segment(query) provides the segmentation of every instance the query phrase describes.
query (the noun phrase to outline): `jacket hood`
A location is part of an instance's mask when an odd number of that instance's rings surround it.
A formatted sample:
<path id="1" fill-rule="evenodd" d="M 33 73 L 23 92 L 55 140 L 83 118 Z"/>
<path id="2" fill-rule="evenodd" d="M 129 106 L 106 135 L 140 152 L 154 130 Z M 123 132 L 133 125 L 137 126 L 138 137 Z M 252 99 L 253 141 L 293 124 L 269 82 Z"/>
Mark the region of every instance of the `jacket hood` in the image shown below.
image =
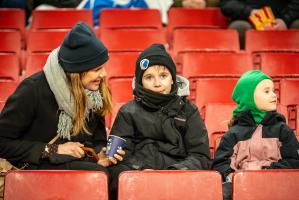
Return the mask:
<path id="1" fill-rule="evenodd" d="M 176 83 L 178 87 L 178 90 L 177 95 L 180 96 L 188 96 L 190 95 L 189 82 L 187 78 L 186 80 L 186 78 L 182 76 L 176 75 Z M 135 79 L 136 81 L 135 76 L 132 81 L 132 87 L 134 91 L 135 88 Z"/>

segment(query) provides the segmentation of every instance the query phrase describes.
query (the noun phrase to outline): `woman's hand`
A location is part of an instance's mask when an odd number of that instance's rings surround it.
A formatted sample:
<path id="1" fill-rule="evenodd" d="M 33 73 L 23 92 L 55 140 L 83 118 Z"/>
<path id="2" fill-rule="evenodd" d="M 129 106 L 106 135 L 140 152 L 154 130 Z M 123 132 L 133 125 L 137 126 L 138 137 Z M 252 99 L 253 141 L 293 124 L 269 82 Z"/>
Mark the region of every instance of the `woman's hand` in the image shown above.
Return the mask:
<path id="1" fill-rule="evenodd" d="M 59 144 L 58 147 L 57 154 L 62 154 L 69 155 L 74 157 L 81 158 L 85 156 L 85 152 L 80 148 L 84 146 L 84 145 L 78 142 L 67 142 L 63 144 Z"/>
<path id="2" fill-rule="evenodd" d="M 99 157 L 99 161 L 97 163 L 102 166 L 107 167 L 111 165 L 113 165 L 118 164 L 116 163 L 123 160 L 123 155 L 124 157 L 125 153 L 123 150 L 117 150 L 117 154 L 114 154 L 114 157 L 107 157 L 106 154 L 107 148 L 105 147 L 104 146 L 98 155 Z"/>

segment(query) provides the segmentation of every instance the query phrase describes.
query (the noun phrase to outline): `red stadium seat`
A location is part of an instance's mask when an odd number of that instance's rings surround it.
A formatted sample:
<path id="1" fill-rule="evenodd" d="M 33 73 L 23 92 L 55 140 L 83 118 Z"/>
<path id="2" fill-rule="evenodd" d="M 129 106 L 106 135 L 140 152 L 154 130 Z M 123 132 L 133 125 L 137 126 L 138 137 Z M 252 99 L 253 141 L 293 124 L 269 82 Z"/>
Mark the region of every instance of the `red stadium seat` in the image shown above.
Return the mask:
<path id="1" fill-rule="evenodd" d="M 283 105 L 279 103 L 277 105 L 277 112 L 281 114 L 286 118 L 286 122 L 288 122 L 288 115 L 287 106 Z"/>
<path id="2" fill-rule="evenodd" d="M 209 28 L 209 29 L 213 28 L 217 29 L 222 28 L 226 28 L 228 25 L 228 19 L 224 16 L 219 8 L 206 8 L 202 9 L 190 8 L 171 8 L 169 11 L 168 23 L 167 30 L 168 34 L 168 38 L 171 40 L 173 31 L 176 29 L 189 28 L 187 29 L 194 28 Z"/>
<path id="3" fill-rule="evenodd" d="M 231 96 L 236 83 L 238 79 L 198 79 L 196 83 L 196 104 L 200 110 L 204 105 L 206 105 L 210 103 L 234 103 Z"/>
<path id="4" fill-rule="evenodd" d="M 166 44 L 165 36 L 164 35 L 162 30 L 140 29 L 118 29 L 114 30 L 108 29 L 103 29 L 101 32 L 101 38 L 104 44 L 106 45 L 110 52 L 140 52 L 154 43 L 159 43 Z"/>
<path id="5" fill-rule="evenodd" d="M 0 101 L 0 114 L 5 104 L 5 102 L 4 101 Z"/>
<path id="6" fill-rule="evenodd" d="M 13 94 L 13 93 L 17 87 L 18 86 L 18 82 L 0 82 L 0 90 L 1 88 L 0 97 L 0 102 L 5 102 L 10 95 Z"/>
<path id="7" fill-rule="evenodd" d="M 247 171 L 239 172 L 233 175 L 233 200 L 264 200 L 268 199 L 275 200 L 297 200 L 299 195 L 298 185 L 299 179 L 299 170 L 269 170 L 251 171 Z"/>
<path id="8" fill-rule="evenodd" d="M 101 28 L 118 29 L 124 29 L 122 28 L 131 29 L 141 28 L 145 29 L 149 28 L 150 29 L 162 29 L 162 25 L 160 11 L 156 9 L 105 9 L 101 12 L 99 20 Z"/>
<path id="9" fill-rule="evenodd" d="M 228 129 L 228 123 L 232 118 L 232 113 L 234 109 L 235 109 L 237 105 L 235 104 L 227 104 L 213 103 L 209 103 L 204 106 L 203 111 L 203 115 L 205 122 L 206 127 L 208 132 L 209 138 L 210 147 L 212 156 L 213 157 L 215 149 L 215 144 L 217 139 L 222 137 L 222 136 Z"/>
<path id="10" fill-rule="evenodd" d="M 49 55 L 49 53 L 34 53 L 36 54 L 32 54 L 28 55 L 26 64 L 26 68 L 25 76 L 28 77 L 33 74 L 43 69 L 44 66 L 46 62 Z"/>
<path id="11" fill-rule="evenodd" d="M 19 80 L 19 71 L 20 73 L 19 66 L 19 59 L 17 55 L 13 54 L 0 54 L 0 81 L 11 81 L 18 82 Z"/>
<path id="12" fill-rule="evenodd" d="M 10 8 L 9 9 L 5 8 L 1 8 L 0 11 L 0 29 L 11 29 L 19 31 L 22 34 L 20 35 L 24 35 L 25 27 L 25 14 L 24 10 L 20 9 L 16 9 Z"/>
<path id="13" fill-rule="evenodd" d="M 299 105 L 299 80 L 284 79 L 280 81 L 280 97 L 279 97 L 281 105 Z"/>
<path id="14" fill-rule="evenodd" d="M 108 127 L 108 129 L 111 129 L 116 117 L 118 112 L 121 107 L 122 106 L 126 103 L 124 102 L 120 103 L 117 103 L 113 104 L 113 111 L 111 115 L 111 116 L 106 117 L 106 127 Z"/>
<path id="15" fill-rule="evenodd" d="M 299 30 L 284 30 L 262 31 L 250 30 L 246 32 L 245 47 L 246 51 L 251 52 L 299 52 Z"/>
<path id="16" fill-rule="evenodd" d="M 19 171 L 11 171 L 6 174 L 5 179 L 4 196 L 5 200 L 22 199 L 38 200 L 43 199 L 65 199 L 80 200 L 84 199 L 93 200 L 108 200 L 107 177 L 104 172 L 96 171 L 79 171 L 71 170 L 67 171 L 61 170 L 63 171 L 53 170 L 49 171 L 43 170 L 21 170 Z"/>
<path id="17" fill-rule="evenodd" d="M 20 56 L 21 48 L 21 35 L 19 31 L 11 30 L 1 30 L 0 33 L 0 53 L 13 53 L 18 55 L 19 56 Z"/>
<path id="18" fill-rule="evenodd" d="M 191 53 L 186 53 L 182 55 L 182 65 L 183 69 L 182 71 L 182 75 L 187 78 L 192 77 L 202 78 L 203 77 L 239 77 L 245 72 L 253 69 L 252 59 L 250 54 L 245 53 L 215 52 L 204 53 L 200 52 L 189 52 Z"/>
<path id="19" fill-rule="evenodd" d="M 139 54 L 138 52 L 124 52 L 120 53 L 110 53 L 110 57 L 105 66 L 107 72 L 107 76 L 108 80 L 112 78 L 133 78 L 135 74 L 135 65 L 137 58 Z"/>
<path id="20" fill-rule="evenodd" d="M 239 52 L 239 43 L 238 36 L 236 30 L 227 29 L 223 30 L 217 29 L 192 29 L 188 30 L 182 29 L 178 29 L 174 31 L 173 52 L 178 63 L 181 63 L 181 54 L 188 52 Z"/>
<path id="21" fill-rule="evenodd" d="M 209 171 L 203 170 L 199 171 L 184 171 L 180 170 L 176 171 L 162 171 L 155 170 L 151 171 L 138 171 L 124 172 L 120 174 L 119 181 L 119 190 L 118 199 L 121 200 L 151 200 L 155 199 L 180 200 L 184 199 L 193 200 L 203 199 L 208 200 L 222 200 L 222 188 L 221 175 L 214 171 Z"/>
<path id="22" fill-rule="evenodd" d="M 64 9 L 44 10 L 33 10 L 32 13 L 32 29 L 71 29 L 78 21 L 82 21 L 86 23 L 88 26 L 93 27 L 93 23 L 92 12 L 90 9 L 66 9 L 62 8 Z"/>
<path id="23" fill-rule="evenodd" d="M 262 71 L 272 77 L 277 78 L 278 78 L 299 77 L 299 54 L 297 53 L 263 53 L 259 54 L 260 63 L 259 64 Z"/>
<path id="24" fill-rule="evenodd" d="M 111 116 L 107 116 L 106 119 L 106 126 L 109 128 L 111 128 L 114 121 L 117 113 L 120 107 L 124 104 L 133 99 L 132 78 L 112 78 L 114 79 L 110 79 L 109 84 L 110 89 L 111 89 L 113 105 L 113 111 Z"/>
<path id="25" fill-rule="evenodd" d="M 118 78 L 120 79 L 112 79 L 109 83 L 110 88 L 112 93 L 112 97 L 113 103 L 123 103 L 129 101 L 133 99 L 132 79 L 124 79 Z"/>
<path id="26" fill-rule="evenodd" d="M 288 125 L 294 130 L 298 137 L 299 135 L 299 80 L 292 80 L 284 79 L 280 81 L 280 94 L 279 98 L 280 100 L 280 104 L 287 106 L 287 113 L 288 111 L 287 119 Z"/>
<path id="27" fill-rule="evenodd" d="M 287 106 L 287 113 L 288 111 L 287 119 L 288 121 L 287 120 L 288 126 L 292 129 L 293 129 L 294 132 L 297 136 L 298 138 L 299 134 L 299 106 L 298 104 L 296 105 L 291 105 Z"/>
<path id="28" fill-rule="evenodd" d="M 44 30 L 42 31 L 32 30 L 28 33 L 27 46 L 27 54 L 36 53 L 41 53 L 50 52 L 54 49 L 60 46 L 60 45 L 64 39 L 65 35 L 69 32 L 65 29 L 63 30 Z"/>
<path id="29" fill-rule="evenodd" d="M 173 45 L 174 53 L 177 54 L 181 52 L 196 51 L 206 51 L 227 52 L 239 52 L 239 46 L 237 32 L 234 30 L 224 29 L 226 30 L 195 29 L 185 30 L 176 30 L 174 33 L 174 43 Z"/>

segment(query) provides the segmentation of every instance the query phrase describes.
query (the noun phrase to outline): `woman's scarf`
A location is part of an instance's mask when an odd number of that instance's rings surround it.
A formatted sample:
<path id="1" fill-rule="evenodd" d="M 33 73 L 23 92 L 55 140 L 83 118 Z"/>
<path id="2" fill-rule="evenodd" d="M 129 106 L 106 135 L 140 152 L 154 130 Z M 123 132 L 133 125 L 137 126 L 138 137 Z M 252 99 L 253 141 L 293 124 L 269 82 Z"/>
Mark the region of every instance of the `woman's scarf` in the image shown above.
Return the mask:
<path id="1" fill-rule="evenodd" d="M 67 79 L 65 73 L 61 67 L 58 62 L 58 55 L 59 47 L 58 49 L 53 50 L 49 56 L 43 70 L 45 74 L 46 78 L 51 90 L 54 94 L 56 100 L 60 110 L 61 110 L 59 117 L 59 121 L 57 127 L 57 133 L 61 138 L 70 140 L 74 122 L 75 116 L 75 107 L 74 98 L 72 93 L 67 83 Z M 103 106 L 102 97 L 99 91 L 92 91 L 85 89 L 85 91 L 87 98 L 87 106 L 85 112 L 85 117 L 88 121 L 88 117 L 91 110 L 100 110 Z"/>

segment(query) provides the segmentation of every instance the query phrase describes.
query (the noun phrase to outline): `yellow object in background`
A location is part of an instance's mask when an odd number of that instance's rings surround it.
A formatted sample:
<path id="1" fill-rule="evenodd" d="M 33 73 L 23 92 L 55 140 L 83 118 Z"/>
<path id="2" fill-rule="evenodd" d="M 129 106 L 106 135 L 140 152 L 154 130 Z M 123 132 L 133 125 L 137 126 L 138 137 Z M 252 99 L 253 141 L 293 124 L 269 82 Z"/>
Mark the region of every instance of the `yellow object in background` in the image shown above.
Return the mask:
<path id="1" fill-rule="evenodd" d="M 265 7 L 263 8 L 258 10 L 258 12 L 254 14 L 249 16 L 249 20 L 254 26 L 256 30 L 264 30 L 265 28 L 265 26 L 273 26 L 274 24 L 275 18 L 272 11 L 270 7 Z"/>

